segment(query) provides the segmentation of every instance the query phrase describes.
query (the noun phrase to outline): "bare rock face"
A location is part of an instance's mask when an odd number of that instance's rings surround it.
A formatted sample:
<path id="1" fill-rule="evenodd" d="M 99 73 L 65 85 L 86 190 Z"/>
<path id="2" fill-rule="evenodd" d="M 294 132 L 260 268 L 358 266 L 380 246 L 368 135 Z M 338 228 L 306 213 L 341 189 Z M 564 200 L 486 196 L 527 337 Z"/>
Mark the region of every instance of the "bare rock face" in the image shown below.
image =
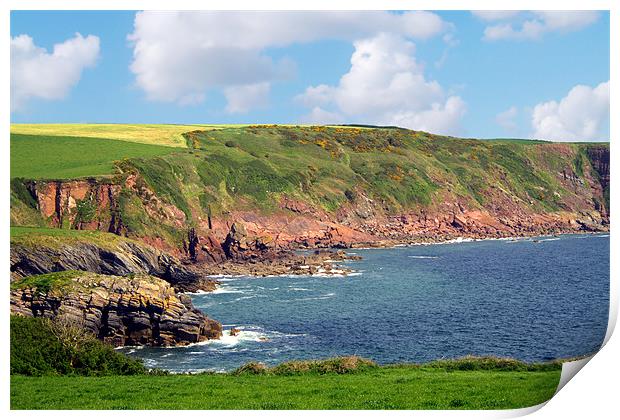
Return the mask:
<path id="1" fill-rule="evenodd" d="M 81 326 L 94 334 L 102 340 L 116 346 L 136 345 L 165 346 L 185 345 L 221 337 L 222 328 L 220 323 L 211 319 L 193 307 L 190 298 L 184 295 L 177 295 L 172 287 L 166 281 L 147 275 L 139 275 L 131 277 L 113 276 L 74 271 L 54 274 L 62 276 L 63 283 L 55 287 L 38 287 L 36 281 L 15 282 L 11 292 L 11 312 L 27 316 L 46 317 Z"/>
<path id="2" fill-rule="evenodd" d="M 178 291 L 193 292 L 201 290 L 206 291 L 214 290 L 217 283 L 185 266 L 173 256 L 149 246 L 115 236 L 110 236 L 108 241 L 66 240 L 46 243 L 44 238 L 39 242 L 12 240 L 11 245 L 11 278 L 15 280 L 27 276 L 70 270 L 88 271 L 94 273 L 125 276 L 131 274 L 147 274 L 158 277 L 169 282 Z"/>

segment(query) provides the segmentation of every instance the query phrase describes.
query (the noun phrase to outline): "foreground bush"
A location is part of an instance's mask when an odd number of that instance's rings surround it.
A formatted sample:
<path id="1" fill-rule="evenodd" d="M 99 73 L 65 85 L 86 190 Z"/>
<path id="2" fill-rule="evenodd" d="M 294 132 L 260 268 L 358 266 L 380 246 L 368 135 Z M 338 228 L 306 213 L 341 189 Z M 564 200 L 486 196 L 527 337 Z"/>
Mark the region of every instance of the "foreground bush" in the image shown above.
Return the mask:
<path id="1" fill-rule="evenodd" d="M 551 371 L 561 369 L 561 362 L 535 363 L 528 363 L 514 359 L 508 358 L 503 358 L 488 356 L 466 356 L 462 358 L 456 359 L 437 360 L 426 364 L 424 366 L 435 368 L 442 368 L 448 371 L 483 370 L 506 371 L 527 371 L 531 372 L 540 371 Z"/>
<path id="2" fill-rule="evenodd" d="M 111 346 L 103 343 L 77 326 L 51 321 L 47 319 L 18 316 L 11 316 L 10 323 L 10 339 L 11 351 L 10 358 L 11 374 L 17 374 L 34 376 L 49 375 L 84 375 L 89 376 L 112 375 L 128 375 L 146 373 L 146 369 L 141 361 L 116 352 Z"/>
<path id="3" fill-rule="evenodd" d="M 323 360 L 305 360 L 284 362 L 274 367 L 268 367 L 258 362 L 250 362 L 233 371 L 232 375 L 276 375 L 280 376 L 306 374 L 326 374 L 331 373 L 344 374 L 365 372 L 379 367 L 374 361 L 356 356 L 344 356 Z M 443 359 L 421 364 L 405 364 L 387 365 L 383 368 L 404 368 L 419 369 L 423 368 L 442 369 L 449 372 L 456 371 L 485 371 L 508 372 L 548 372 L 561 370 L 562 365 L 560 361 L 541 363 L 529 363 L 509 358 L 502 358 L 491 356 L 466 356 L 458 359 Z"/>
<path id="4" fill-rule="evenodd" d="M 272 368 L 268 368 L 263 363 L 251 362 L 244 365 L 232 372 L 235 375 L 250 374 L 294 375 L 308 373 L 321 374 L 334 373 L 339 374 L 352 373 L 356 373 L 377 367 L 377 364 L 370 360 L 355 356 L 345 356 L 322 360 L 293 361 L 285 362 Z"/>

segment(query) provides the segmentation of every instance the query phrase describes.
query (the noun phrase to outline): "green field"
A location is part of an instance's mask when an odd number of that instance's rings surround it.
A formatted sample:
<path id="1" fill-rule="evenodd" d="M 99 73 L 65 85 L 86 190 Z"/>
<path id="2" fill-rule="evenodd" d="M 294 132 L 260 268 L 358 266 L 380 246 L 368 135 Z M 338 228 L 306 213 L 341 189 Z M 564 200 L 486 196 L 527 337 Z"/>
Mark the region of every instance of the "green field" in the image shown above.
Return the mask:
<path id="1" fill-rule="evenodd" d="M 526 407 L 539 404 L 551 398 L 559 382 L 560 370 L 541 372 L 450 371 L 437 368 L 383 367 L 359 373 L 343 374 L 302 374 L 286 376 L 207 374 L 196 375 L 83 377 L 35 377 L 11 376 L 11 409 L 505 409 Z"/>
<path id="2" fill-rule="evenodd" d="M 66 179 L 113 174 L 114 168 L 113 161 L 137 157 L 151 157 L 163 155 L 173 152 L 174 148 L 163 146 L 144 144 L 104 138 L 52 136 L 16 134 L 11 134 L 10 148 L 11 178 L 46 179 Z"/>

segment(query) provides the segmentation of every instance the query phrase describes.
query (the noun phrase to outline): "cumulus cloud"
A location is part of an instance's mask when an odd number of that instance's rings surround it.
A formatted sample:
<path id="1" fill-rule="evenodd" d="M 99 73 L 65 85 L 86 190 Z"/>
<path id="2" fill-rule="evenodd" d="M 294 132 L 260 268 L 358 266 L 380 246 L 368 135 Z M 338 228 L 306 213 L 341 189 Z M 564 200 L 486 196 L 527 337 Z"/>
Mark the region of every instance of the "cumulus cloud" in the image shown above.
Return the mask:
<path id="1" fill-rule="evenodd" d="M 498 21 L 485 28 L 483 39 L 488 41 L 509 40 L 532 40 L 541 38 L 545 34 L 551 32 L 570 32 L 579 30 L 592 24 L 599 18 L 599 12 L 595 11 L 540 11 L 526 12 L 504 11 L 476 11 L 472 14 L 487 22 Z"/>
<path id="2" fill-rule="evenodd" d="M 390 31 L 406 37 L 424 39 L 449 31 L 451 26 L 434 13 L 418 11 L 395 13 L 382 11 L 338 12 L 308 12 L 280 11 L 238 12 L 232 11 L 184 12 L 146 11 L 135 14 L 134 32 L 128 36 L 133 45 L 133 60 L 130 67 L 135 76 L 137 86 L 145 92 L 148 99 L 184 103 L 195 103 L 205 98 L 205 94 L 211 89 L 222 89 L 228 99 L 238 100 L 240 96 L 231 92 L 237 86 L 261 86 L 264 93 L 264 87 L 276 81 L 286 79 L 294 73 L 294 65 L 286 60 L 275 61 L 267 54 L 266 49 L 326 39 L 353 40 L 373 35 L 381 31 Z M 252 106 L 239 106 L 228 103 L 229 110 L 249 110 Z"/>
<path id="3" fill-rule="evenodd" d="M 318 85 L 308 87 L 305 92 L 297 97 L 297 101 L 313 108 L 312 117 L 341 115 L 354 122 L 384 125 L 397 125 L 414 129 L 446 134 L 455 134 L 459 132 L 461 119 L 467 109 L 464 102 L 459 96 L 448 96 L 437 81 L 427 80 L 424 75 L 424 68 L 414 59 L 415 45 L 401 36 L 385 33 L 381 33 L 373 37 L 354 42 L 355 49 L 352 55 L 350 70 L 342 76 L 337 86 Z M 317 124 L 331 122 L 318 120 Z"/>
<path id="4" fill-rule="evenodd" d="M 594 87 L 583 85 L 578 85 L 572 88 L 565 97 L 558 102 L 554 100 L 538 104 L 533 108 L 532 117 L 532 137 L 542 139 L 558 141 L 585 141 L 608 140 L 608 130 L 610 98 L 609 80 Z"/>
<path id="5" fill-rule="evenodd" d="M 10 43 L 11 53 L 10 67 L 11 71 L 11 111 L 20 111 L 31 98 L 40 98 L 48 100 L 56 100 L 65 98 L 73 86 L 77 84 L 80 79 L 83 69 L 94 66 L 99 55 L 99 37 L 92 35 L 84 37 L 77 32 L 74 37 L 55 45 L 51 53 L 42 48 L 35 45 L 33 40 L 30 36 L 23 34 L 12 38 Z"/>

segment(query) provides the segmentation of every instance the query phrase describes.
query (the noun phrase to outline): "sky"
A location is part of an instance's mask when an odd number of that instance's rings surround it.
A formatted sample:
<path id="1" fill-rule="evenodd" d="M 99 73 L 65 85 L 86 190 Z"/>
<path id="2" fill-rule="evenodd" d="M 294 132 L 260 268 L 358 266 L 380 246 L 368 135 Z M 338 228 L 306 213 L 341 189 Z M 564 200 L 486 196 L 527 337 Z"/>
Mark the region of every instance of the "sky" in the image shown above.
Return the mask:
<path id="1" fill-rule="evenodd" d="M 173 123 L 194 124 L 273 123 L 361 124 L 394 125 L 441 134 L 481 138 L 535 138 L 559 141 L 609 141 L 609 12 L 560 12 L 457 11 L 233 12 L 15 11 L 11 13 L 11 122 L 16 123 Z"/>

